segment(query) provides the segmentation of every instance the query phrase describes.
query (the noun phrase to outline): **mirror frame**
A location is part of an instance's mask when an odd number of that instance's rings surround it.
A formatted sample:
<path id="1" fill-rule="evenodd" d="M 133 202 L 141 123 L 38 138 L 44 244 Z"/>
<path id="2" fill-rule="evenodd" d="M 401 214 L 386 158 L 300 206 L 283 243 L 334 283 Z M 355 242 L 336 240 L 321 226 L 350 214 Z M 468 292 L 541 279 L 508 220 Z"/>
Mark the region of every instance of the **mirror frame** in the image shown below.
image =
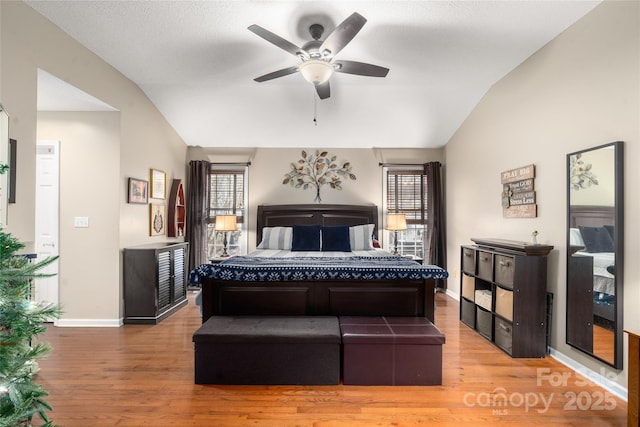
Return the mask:
<path id="1" fill-rule="evenodd" d="M 9 151 L 10 138 L 9 137 L 9 115 L 5 108 L 0 103 L 0 163 L 2 163 L 10 166 Z M 10 171 L 6 171 L 4 174 L 0 175 L 0 226 L 4 227 L 8 225 L 8 213 L 9 175 Z"/>
<path id="2" fill-rule="evenodd" d="M 623 297 L 624 245 L 624 157 L 623 150 L 624 144 L 621 140 L 595 147 L 567 154 L 566 161 L 566 213 L 566 300 L 566 343 L 572 347 L 577 349 L 602 362 L 617 369 L 623 369 Z M 571 343 L 568 332 L 569 297 L 569 261 L 571 256 L 570 243 L 571 213 L 570 158 L 575 155 L 608 147 L 613 147 L 614 151 L 614 219 L 615 223 L 614 236 L 615 266 L 614 270 L 615 284 L 615 298 L 614 317 L 615 321 L 614 342 L 614 358 L 612 362 L 596 355 L 591 351 L 581 348 Z"/>

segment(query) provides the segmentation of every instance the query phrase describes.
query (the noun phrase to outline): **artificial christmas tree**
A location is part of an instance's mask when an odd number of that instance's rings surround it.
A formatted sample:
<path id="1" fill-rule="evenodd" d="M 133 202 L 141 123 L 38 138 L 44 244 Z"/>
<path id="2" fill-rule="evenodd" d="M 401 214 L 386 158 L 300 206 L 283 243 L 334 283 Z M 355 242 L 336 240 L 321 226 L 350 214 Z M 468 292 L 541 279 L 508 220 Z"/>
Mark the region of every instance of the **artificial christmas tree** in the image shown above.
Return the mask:
<path id="1" fill-rule="evenodd" d="M 51 348 L 44 342 L 33 343 L 36 336 L 47 330 L 43 323 L 56 319 L 60 313 L 58 306 L 35 304 L 31 301 L 32 280 L 46 275 L 38 272 L 45 266 L 55 261 L 56 258 L 48 258 L 37 263 L 32 263 L 25 257 L 16 253 L 25 246 L 0 228 L 0 427 L 31 426 L 31 421 L 36 414 L 42 419 L 41 426 L 53 426 L 52 422 L 48 419 L 47 412 L 52 408 L 42 399 L 48 395 L 40 386 L 34 382 L 34 377 L 37 372 L 37 359 L 45 355 Z"/>

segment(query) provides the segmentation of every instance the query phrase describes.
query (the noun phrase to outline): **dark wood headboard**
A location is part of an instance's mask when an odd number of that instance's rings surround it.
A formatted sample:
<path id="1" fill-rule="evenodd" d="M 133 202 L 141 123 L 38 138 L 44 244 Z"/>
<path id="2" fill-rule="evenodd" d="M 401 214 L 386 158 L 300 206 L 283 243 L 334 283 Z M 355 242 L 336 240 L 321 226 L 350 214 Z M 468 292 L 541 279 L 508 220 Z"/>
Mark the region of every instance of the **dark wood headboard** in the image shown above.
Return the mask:
<path id="1" fill-rule="evenodd" d="M 570 228 L 578 228 L 579 226 L 590 227 L 600 227 L 606 225 L 615 225 L 615 220 L 614 216 L 615 210 L 613 206 L 578 205 L 572 205 L 570 208 Z"/>
<path id="2" fill-rule="evenodd" d="M 257 211 L 257 226 L 256 233 L 258 245 L 261 240 L 263 227 L 303 225 L 346 225 L 350 226 L 368 224 L 374 224 L 374 236 L 377 236 L 378 224 L 378 213 L 376 205 L 349 205 L 327 204 L 294 204 L 290 205 L 259 205 Z"/>

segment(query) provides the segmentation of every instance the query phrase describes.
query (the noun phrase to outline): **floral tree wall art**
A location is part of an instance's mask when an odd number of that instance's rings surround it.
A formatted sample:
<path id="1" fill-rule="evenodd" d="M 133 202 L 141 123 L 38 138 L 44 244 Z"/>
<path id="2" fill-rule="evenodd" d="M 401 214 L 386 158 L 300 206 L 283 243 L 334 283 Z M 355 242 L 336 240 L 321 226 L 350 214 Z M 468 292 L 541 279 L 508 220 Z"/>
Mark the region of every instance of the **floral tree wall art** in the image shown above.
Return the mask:
<path id="1" fill-rule="evenodd" d="M 582 154 L 579 153 L 570 157 L 570 184 L 572 189 L 577 191 L 581 189 L 585 189 L 599 184 L 597 177 L 592 172 L 592 163 L 585 163 L 582 159 Z"/>
<path id="2" fill-rule="evenodd" d="M 308 154 L 304 149 L 301 153 L 301 158 L 295 163 L 290 163 L 290 171 L 286 173 L 283 182 L 284 185 L 288 184 L 295 188 L 299 188 L 305 190 L 309 188 L 315 188 L 316 194 L 314 201 L 317 203 L 322 203 L 320 192 L 323 185 L 328 185 L 331 189 L 342 190 L 343 180 L 351 179 L 356 181 L 356 177 L 352 172 L 352 167 L 348 161 L 341 165 L 336 162 L 337 156 L 324 151 L 316 150 L 314 154 Z"/>

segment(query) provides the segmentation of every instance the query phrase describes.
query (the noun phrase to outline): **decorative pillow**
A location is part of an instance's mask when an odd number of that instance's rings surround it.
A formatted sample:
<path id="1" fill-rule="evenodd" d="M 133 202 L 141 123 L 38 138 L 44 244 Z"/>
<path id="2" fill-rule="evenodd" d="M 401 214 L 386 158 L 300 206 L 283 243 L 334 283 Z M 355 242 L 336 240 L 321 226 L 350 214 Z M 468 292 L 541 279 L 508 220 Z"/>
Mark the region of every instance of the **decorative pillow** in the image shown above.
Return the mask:
<path id="1" fill-rule="evenodd" d="M 322 235 L 322 251 L 334 251 L 349 252 L 351 251 L 349 226 L 323 226 L 321 231 Z"/>
<path id="2" fill-rule="evenodd" d="M 614 235 L 615 229 L 613 225 L 604 225 L 605 230 L 606 229 L 610 236 L 613 242 L 615 242 L 615 238 Z"/>
<path id="3" fill-rule="evenodd" d="M 293 227 L 264 227 L 263 230 L 262 239 L 261 243 L 257 247 L 257 249 L 291 250 L 292 244 L 292 239 Z"/>
<path id="4" fill-rule="evenodd" d="M 373 238 L 374 224 L 367 224 L 365 225 L 351 226 L 349 230 L 350 236 L 350 245 L 352 251 L 359 250 L 373 250 Z"/>
<path id="5" fill-rule="evenodd" d="M 320 251 L 321 249 L 320 239 L 321 233 L 321 226 L 317 225 L 311 225 L 307 226 L 303 225 L 294 225 L 293 228 L 291 251 Z"/>
<path id="6" fill-rule="evenodd" d="M 608 231 L 603 227 L 586 227 L 580 226 L 579 229 L 585 244 L 586 250 L 588 252 L 614 252 L 614 244 Z"/>
<path id="7" fill-rule="evenodd" d="M 570 228 L 570 245 L 573 246 L 580 246 L 584 248 L 585 244 L 578 228 Z"/>

